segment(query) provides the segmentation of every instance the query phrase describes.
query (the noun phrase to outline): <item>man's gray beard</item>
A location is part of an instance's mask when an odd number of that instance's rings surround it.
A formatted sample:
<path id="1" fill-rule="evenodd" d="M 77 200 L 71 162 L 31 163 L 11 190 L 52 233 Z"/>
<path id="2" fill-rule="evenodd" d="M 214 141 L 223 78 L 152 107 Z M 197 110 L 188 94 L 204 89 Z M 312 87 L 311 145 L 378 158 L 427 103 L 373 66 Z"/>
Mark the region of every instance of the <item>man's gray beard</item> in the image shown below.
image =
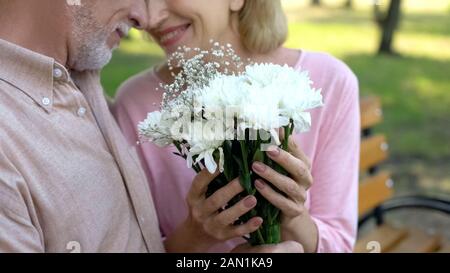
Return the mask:
<path id="1" fill-rule="evenodd" d="M 74 14 L 73 31 L 73 37 L 76 44 L 72 63 L 73 63 L 72 69 L 77 71 L 94 70 L 100 70 L 107 64 L 108 64 L 112 57 L 112 51 L 107 44 L 107 40 L 110 35 L 110 31 L 100 26 L 94 18 L 90 10 L 86 7 L 78 7 Z"/>
<path id="2" fill-rule="evenodd" d="M 112 51 L 106 43 L 107 37 L 108 39 L 108 34 L 104 35 L 87 35 L 84 43 L 79 40 L 81 44 L 77 50 L 76 60 L 73 69 L 78 71 L 91 70 L 98 70 L 102 69 L 105 65 L 109 63 L 112 57 Z M 89 36 L 93 36 L 90 39 Z"/>

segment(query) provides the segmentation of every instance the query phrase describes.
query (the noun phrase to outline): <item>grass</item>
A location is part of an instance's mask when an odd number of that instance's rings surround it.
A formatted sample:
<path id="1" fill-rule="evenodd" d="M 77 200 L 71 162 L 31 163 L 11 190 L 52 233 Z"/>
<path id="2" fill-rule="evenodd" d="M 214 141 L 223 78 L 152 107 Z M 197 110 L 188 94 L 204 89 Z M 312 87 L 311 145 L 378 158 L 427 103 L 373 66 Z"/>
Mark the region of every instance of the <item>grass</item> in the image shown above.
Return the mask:
<path id="1" fill-rule="evenodd" d="M 121 51 L 119 51 L 114 54 L 114 57 L 110 64 L 102 70 L 102 82 L 104 87 L 106 91 L 109 96 L 114 97 L 115 93 L 120 85 L 122 83 L 132 76 L 152 66 L 156 63 L 163 59 L 162 57 L 157 55 L 141 54 L 132 54 Z"/>
<path id="2" fill-rule="evenodd" d="M 362 95 L 375 94 L 382 98 L 385 114 L 385 121 L 380 129 L 388 135 L 392 157 L 400 159 L 417 158 L 431 162 L 435 160 L 445 161 L 444 167 L 450 167 L 450 27 L 450 1 L 440 0 L 427 1 L 409 0 L 404 7 L 404 13 L 394 47 L 402 55 L 399 57 L 375 55 L 379 33 L 373 21 L 370 6 L 363 4 L 370 1 L 357 1 L 357 10 L 346 10 L 337 8 L 342 1 L 325 1 L 326 8 L 309 8 L 304 0 L 284 0 L 289 18 L 290 36 L 286 46 L 317 51 L 326 51 L 345 61 L 357 75 L 360 81 Z M 163 54 L 155 45 L 138 37 L 124 42 L 110 64 L 103 72 L 103 82 L 108 94 L 113 95 L 120 83 L 139 71 L 143 70 L 162 59 Z"/>
<path id="3" fill-rule="evenodd" d="M 158 46 L 142 38 L 139 32 L 132 30 L 130 39 L 128 39 L 123 41 L 119 50 L 115 52 L 112 61 L 102 70 L 102 83 L 108 95 L 113 97 L 121 83 L 122 83 L 132 76 L 156 64 L 164 59 L 162 50 L 158 48 Z"/>
<path id="4" fill-rule="evenodd" d="M 290 24 L 290 37 L 286 45 L 293 47 L 300 47 L 317 51 L 327 51 L 344 60 L 359 77 L 362 95 L 374 94 L 382 97 L 386 118 L 380 129 L 389 137 L 393 158 L 421 158 L 425 160 L 450 159 L 450 153 L 450 38 L 450 18 L 445 10 L 440 13 L 435 10 L 427 13 L 407 12 L 403 17 L 395 42 L 395 49 L 402 55 L 398 57 L 376 55 L 378 31 L 371 18 L 372 14 L 367 8 L 356 11 L 348 11 L 331 7 L 316 9 L 298 7 L 289 10 Z"/>

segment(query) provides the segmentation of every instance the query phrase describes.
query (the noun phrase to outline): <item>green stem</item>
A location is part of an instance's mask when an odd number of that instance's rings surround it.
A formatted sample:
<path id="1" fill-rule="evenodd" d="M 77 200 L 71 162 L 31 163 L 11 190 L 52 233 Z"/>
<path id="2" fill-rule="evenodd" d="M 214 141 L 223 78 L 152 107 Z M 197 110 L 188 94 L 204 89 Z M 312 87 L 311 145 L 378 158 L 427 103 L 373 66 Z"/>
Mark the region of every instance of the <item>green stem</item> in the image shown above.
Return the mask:
<path id="1" fill-rule="evenodd" d="M 239 141 L 241 149 L 241 151 L 243 159 L 243 163 L 244 171 L 246 175 L 249 175 L 248 159 L 247 148 L 244 142 L 245 141 Z"/>
<path id="2" fill-rule="evenodd" d="M 289 138 L 292 134 L 294 130 L 294 124 L 292 120 L 291 121 L 288 125 L 284 127 L 285 136 L 283 140 L 282 145 L 283 150 L 287 151 L 289 147 Z"/>
<path id="3" fill-rule="evenodd" d="M 266 244 L 264 239 L 261 233 L 261 230 L 259 229 L 255 232 L 257 232 L 257 235 L 261 245 L 265 245 Z"/>

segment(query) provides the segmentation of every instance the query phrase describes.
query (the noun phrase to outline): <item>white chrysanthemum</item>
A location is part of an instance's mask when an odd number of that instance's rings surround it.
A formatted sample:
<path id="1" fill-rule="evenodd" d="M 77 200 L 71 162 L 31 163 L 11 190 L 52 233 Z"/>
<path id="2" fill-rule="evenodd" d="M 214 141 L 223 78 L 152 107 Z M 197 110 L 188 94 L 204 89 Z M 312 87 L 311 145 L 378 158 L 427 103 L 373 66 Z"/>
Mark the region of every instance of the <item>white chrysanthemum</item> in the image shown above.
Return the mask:
<path id="1" fill-rule="evenodd" d="M 279 96 L 273 99 L 278 100 L 278 106 L 281 116 L 294 121 L 294 125 L 296 132 L 304 132 L 309 130 L 311 126 L 311 115 L 307 111 L 319 107 L 323 105 L 323 99 L 320 90 L 316 90 L 312 88 L 312 82 L 307 71 L 299 72 L 292 68 L 286 65 L 282 66 L 271 64 L 258 64 L 246 67 L 246 75 L 250 81 L 258 84 L 263 88 L 275 93 Z"/>
<path id="2" fill-rule="evenodd" d="M 283 66 L 272 64 L 255 64 L 247 66 L 244 73 L 237 75 L 223 74 L 219 73 L 214 63 L 204 63 L 198 59 L 184 63 L 186 69 L 185 75 L 179 76 L 174 84 L 165 87 L 177 92 L 183 87 L 187 87 L 175 96 L 175 92 L 171 92 L 172 99 L 164 101 L 162 113 L 158 112 L 150 113 L 147 119 L 139 125 L 140 134 L 160 146 L 165 146 L 175 142 L 181 144 L 182 154 L 186 155 L 189 168 L 202 162 L 212 174 L 219 168 L 222 172 L 224 167 L 222 145 L 225 140 L 233 140 L 235 136 L 235 127 L 240 134 L 247 129 L 253 133 L 259 130 L 269 133 L 275 143 L 280 144 L 278 133 L 279 128 L 289 125 L 292 119 L 296 132 L 307 132 L 311 126 L 311 114 L 307 111 L 323 105 L 321 91 L 313 88 L 313 84 L 307 72 L 299 72 L 287 65 Z"/>
<path id="3" fill-rule="evenodd" d="M 143 122 L 139 123 L 138 128 L 140 136 L 146 138 L 161 147 L 165 147 L 173 143 L 173 140 L 170 133 L 171 122 L 163 118 L 163 114 L 159 111 L 155 111 L 148 114 L 147 118 Z"/>
<path id="4" fill-rule="evenodd" d="M 278 78 L 279 79 L 285 71 L 287 66 L 283 67 L 278 65 L 262 63 L 263 64 L 256 64 L 250 65 L 246 67 L 245 75 L 248 80 L 255 84 L 257 84 L 262 87 L 265 87 L 273 85 L 277 82 L 279 82 Z"/>
<path id="5" fill-rule="evenodd" d="M 192 123 L 187 126 L 189 135 L 186 139 L 188 144 L 189 149 L 188 156 L 188 167 L 192 167 L 193 164 L 196 164 L 204 160 L 205 166 L 211 174 L 212 173 L 216 172 L 218 166 L 213 156 L 215 151 L 218 150 L 220 151 L 219 167 L 222 172 L 223 170 L 223 152 L 221 146 L 223 145 L 224 139 L 220 131 L 216 131 L 213 127 L 207 124 L 207 122 L 197 122 Z M 197 157 L 194 163 L 193 159 L 196 155 Z"/>
<path id="6" fill-rule="evenodd" d="M 189 168 L 192 168 L 193 164 L 199 164 L 203 159 L 206 169 L 212 174 L 216 172 L 218 167 L 220 172 L 223 172 L 224 168 L 224 159 L 223 150 L 220 146 L 218 147 L 212 147 L 206 143 L 198 143 L 198 144 L 190 148 L 188 154 L 188 158 L 187 163 Z M 214 153 L 217 149 L 220 153 L 219 166 L 214 158 Z M 198 156 L 194 162 L 192 159 L 194 156 Z"/>
<path id="7" fill-rule="evenodd" d="M 278 145 L 279 143 L 279 137 L 276 129 L 285 126 L 289 123 L 289 119 L 284 118 L 280 115 L 280 111 L 278 107 L 278 95 L 274 91 L 267 88 L 263 88 L 247 81 L 242 89 L 245 93 L 241 100 L 239 107 L 240 109 L 237 118 L 237 127 L 244 131 L 245 129 L 260 130 L 264 130 L 270 133 Z"/>
<path id="8" fill-rule="evenodd" d="M 242 101 L 242 97 L 246 94 L 242 90 L 242 78 L 238 76 L 220 75 L 214 79 L 205 87 L 199 90 L 194 91 L 193 96 L 197 110 L 200 105 L 203 112 L 203 116 L 207 119 L 217 117 L 218 113 L 229 118 L 233 118 L 233 116 L 225 115 L 232 107 L 239 112 L 239 107 Z"/>
<path id="9" fill-rule="evenodd" d="M 308 111 L 323 105 L 323 98 L 320 90 L 312 89 L 312 83 L 307 72 L 306 71 L 299 73 L 293 70 L 284 74 L 286 77 L 282 86 L 284 92 L 282 92 L 280 100 L 280 108 L 281 114 L 293 120 L 296 132 L 305 132 L 310 130 L 311 124 L 311 115 Z"/>

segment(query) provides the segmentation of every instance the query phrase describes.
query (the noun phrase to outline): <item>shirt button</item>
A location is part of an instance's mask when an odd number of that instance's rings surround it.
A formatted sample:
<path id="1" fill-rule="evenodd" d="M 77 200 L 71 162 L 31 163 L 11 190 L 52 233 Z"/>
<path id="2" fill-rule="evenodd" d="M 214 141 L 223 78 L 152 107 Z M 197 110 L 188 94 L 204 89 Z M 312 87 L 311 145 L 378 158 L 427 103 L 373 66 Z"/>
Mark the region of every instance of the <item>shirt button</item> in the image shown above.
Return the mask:
<path id="1" fill-rule="evenodd" d="M 80 107 L 77 112 L 78 116 L 82 117 L 83 116 L 85 115 L 87 110 L 85 109 L 87 108 L 81 107 Z"/>
<path id="2" fill-rule="evenodd" d="M 55 78 L 61 78 L 63 74 L 62 70 L 58 68 L 56 68 L 53 70 L 53 74 Z"/>
<path id="3" fill-rule="evenodd" d="M 145 218 L 141 216 L 140 219 L 142 223 L 145 223 Z"/>
<path id="4" fill-rule="evenodd" d="M 51 104 L 51 100 L 47 97 L 44 97 L 42 100 L 42 104 L 45 106 L 49 106 Z"/>

